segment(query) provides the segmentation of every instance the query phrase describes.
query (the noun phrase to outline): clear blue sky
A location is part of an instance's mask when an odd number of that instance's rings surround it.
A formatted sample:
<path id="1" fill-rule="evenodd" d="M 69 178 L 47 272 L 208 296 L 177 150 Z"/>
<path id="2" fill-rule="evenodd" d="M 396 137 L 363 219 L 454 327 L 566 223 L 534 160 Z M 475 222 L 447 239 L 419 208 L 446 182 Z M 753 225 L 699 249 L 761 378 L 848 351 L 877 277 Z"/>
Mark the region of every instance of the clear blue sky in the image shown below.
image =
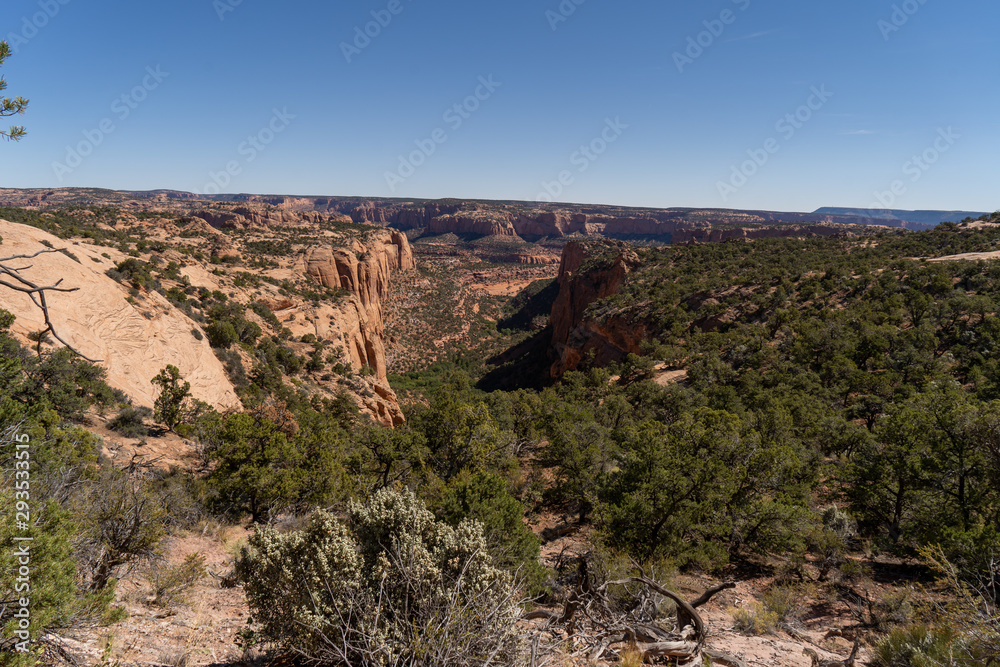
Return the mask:
<path id="1" fill-rule="evenodd" d="M 10 85 L 5 94 L 30 97 L 25 140 L 0 146 L 0 187 L 96 186 L 117 189 L 169 188 L 204 192 L 214 173 L 226 192 L 337 195 L 535 199 L 551 190 L 556 200 L 658 207 L 679 206 L 811 210 L 824 205 L 870 207 L 883 192 L 897 209 L 1000 209 L 996 188 L 1000 150 L 1000 7 L 995 0 L 896 0 L 861 0 L 768 0 L 653 1 L 561 0 L 526 1 L 390 0 L 349 1 L 184 0 L 180 2 L 4 0 L 0 13 L 0 33 L 16 51 L 0 71 Z M 355 36 L 377 17 L 386 25 L 368 25 L 370 44 Z"/>

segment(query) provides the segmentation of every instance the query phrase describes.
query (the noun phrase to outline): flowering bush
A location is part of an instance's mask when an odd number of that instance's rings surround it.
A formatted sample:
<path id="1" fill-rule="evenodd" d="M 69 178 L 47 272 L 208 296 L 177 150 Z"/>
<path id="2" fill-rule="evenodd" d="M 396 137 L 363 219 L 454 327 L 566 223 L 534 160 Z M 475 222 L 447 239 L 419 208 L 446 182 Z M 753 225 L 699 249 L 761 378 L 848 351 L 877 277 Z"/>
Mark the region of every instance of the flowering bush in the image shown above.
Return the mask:
<path id="1" fill-rule="evenodd" d="M 237 575 L 244 587 L 261 638 L 319 662 L 332 665 L 498 665 L 518 663 L 524 648 L 514 629 L 520 613 L 510 575 L 497 568 L 487 550 L 481 524 L 465 520 L 455 528 L 437 520 L 411 492 L 382 489 L 364 504 L 352 503 L 346 524 L 323 510 L 312 515 L 303 529 L 283 534 L 270 527 L 259 528 L 237 560 Z"/>

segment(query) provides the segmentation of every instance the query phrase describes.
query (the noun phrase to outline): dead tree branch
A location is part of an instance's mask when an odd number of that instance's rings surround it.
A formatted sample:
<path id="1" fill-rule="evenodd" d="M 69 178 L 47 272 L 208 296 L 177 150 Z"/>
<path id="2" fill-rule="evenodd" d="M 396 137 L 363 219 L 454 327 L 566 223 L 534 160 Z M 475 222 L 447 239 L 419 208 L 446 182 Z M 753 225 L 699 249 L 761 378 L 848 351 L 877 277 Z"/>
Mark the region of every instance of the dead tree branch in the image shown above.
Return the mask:
<path id="1" fill-rule="evenodd" d="M 645 663 L 660 658 L 676 659 L 679 665 L 701 665 L 706 655 L 722 664 L 745 667 L 739 658 L 706 648 L 707 627 L 696 608 L 706 603 L 717 593 L 735 587 L 731 581 L 712 588 L 690 602 L 645 574 L 607 582 L 596 587 L 589 579 L 585 567 L 581 567 L 580 576 L 576 586 L 568 595 L 562 611 L 536 611 L 522 616 L 523 620 L 544 620 L 543 631 L 555 634 L 561 630 L 574 655 L 585 655 L 592 661 L 628 647 L 639 652 Z M 668 629 L 657 611 L 656 599 L 673 601 L 676 610 L 672 626 Z"/>
<path id="2" fill-rule="evenodd" d="M 42 311 L 46 327 L 38 333 L 40 341 L 49 333 L 61 344 L 85 360 L 91 363 L 99 363 L 100 360 L 90 358 L 82 353 L 59 335 L 52 320 L 46 295 L 47 292 L 69 293 L 78 291 L 80 288 L 69 288 L 61 287 L 63 278 L 52 285 L 39 285 L 23 276 L 21 272 L 31 268 L 31 265 L 19 267 L 11 266 L 10 262 L 18 260 L 29 260 L 48 253 L 59 252 L 54 249 L 47 249 L 28 255 L 16 255 L 0 258 L 0 285 L 15 291 L 26 294 L 37 307 Z"/>

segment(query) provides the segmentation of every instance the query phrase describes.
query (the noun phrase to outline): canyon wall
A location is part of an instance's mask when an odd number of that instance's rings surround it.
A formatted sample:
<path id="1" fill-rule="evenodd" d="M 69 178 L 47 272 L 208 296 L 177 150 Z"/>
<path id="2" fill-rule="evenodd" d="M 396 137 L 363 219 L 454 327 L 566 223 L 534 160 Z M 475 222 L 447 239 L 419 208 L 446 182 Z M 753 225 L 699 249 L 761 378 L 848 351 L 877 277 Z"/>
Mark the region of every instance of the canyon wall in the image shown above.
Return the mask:
<path id="1" fill-rule="evenodd" d="M 872 225 L 871 219 L 825 215 L 755 211 L 664 209 L 648 209 L 617 214 L 570 208 L 530 208 L 512 205 L 494 205 L 478 202 L 432 202 L 421 205 L 392 202 L 367 202 L 361 205 L 332 200 L 327 204 L 333 212 L 339 210 L 356 222 L 389 226 L 399 229 L 422 229 L 433 235 L 452 233 L 459 235 L 518 237 L 528 241 L 577 235 L 626 239 L 647 238 L 667 243 L 710 242 L 730 239 L 818 235 L 826 236 L 849 231 L 852 225 Z M 878 225 L 905 228 L 912 226 L 900 221 L 881 221 Z"/>
<path id="2" fill-rule="evenodd" d="M 204 209 L 193 212 L 192 216 L 203 220 L 216 229 L 246 229 L 254 227 L 261 228 L 289 225 L 315 225 L 330 219 L 328 215 L 312 211 L 302 211 L 275 209 L 256 206 L 238 206 L 228 210 L 218 210 Z M 341 216 L 336 216 L 346 222 L 347 217 Z"/>
<path id="3" fill-rule="evenodd" d="M 59 334 L 82 353 L 106 368 L 108 384 L 125 392 L 137 406 L 152 407 L 157 392 L 150 381 L 168 363 L 178 367 L 183 378 L 191 384 L 192 395 L 221 411 L 238 410 L 242 406 L 225 369 L 202 334 L 199 325 L 155 291 L 143 291 L 141 297 L 130 298 L 129 289 L 105 274 L 127 255 L 106 247 L 66 241 L 33 227 L 0 221 L 0 256 L 29 255 L 53 247 L 67 252 L 48 252 L 22 264 L 29 266 L 22 274 L 37 283 L 51 284 L 62 277 L 65 286 L 80 289 L 67 293 L 49 293 L 50 312 Z M 328 287 L 345 290 L 342 298 L 313 304 L 309 301 L 281 296 L 275 288 L 241 297 L 263 301 L 297 337 L 310 332 L 341 347 L 341 361 L 358 373 L 368 367 L 372 372 L 351 380 L 357 385 L 351 391 L 361 408 L 386 425 L 396 425 L 405 421 L 396 397 L 387 380 L 384 322 L 385 305 L 394 275 L 416 269 L 413 255 L 404 233 L 376 228 L 366 235 L 364 243 L 356 239 L 347 247 L 317 247 L 300 255 L 290 270 Z M 26 295 L 0 287 L 0 307 L 16 315 L 13 333 L 26 343 L 28 334 L 45 327 L 42 313 Z M 181 269 L 193 283 L 219 288 L 219 278 L 196 264 Z"/>
<path id="4" fill-rule="evenodd" d="M 373 234 L 365 243 L 355 240 L 349 248 L 313 248 L 300 256 L 297 269 L 318 283 L 330 288 L 345 290 L 348 294 L 335 305 L 323 305 L 317 308 L 308 322 L 300 324 L 298 328 L 307 327 L 319 338 L 338 341 L 345 359 L 356 372 L 368 367 L 374 372 L 372 389 L 375 396 L 359 396 L 359 402 L 379 420 L 388 424 L 400 424 L 403 420 L 402 412 L 387 379 L 384 320 L 385 305 L 394 275 L 416 269 L 414 257 L 405 235 L 399 232 L 386 230 Z"/>

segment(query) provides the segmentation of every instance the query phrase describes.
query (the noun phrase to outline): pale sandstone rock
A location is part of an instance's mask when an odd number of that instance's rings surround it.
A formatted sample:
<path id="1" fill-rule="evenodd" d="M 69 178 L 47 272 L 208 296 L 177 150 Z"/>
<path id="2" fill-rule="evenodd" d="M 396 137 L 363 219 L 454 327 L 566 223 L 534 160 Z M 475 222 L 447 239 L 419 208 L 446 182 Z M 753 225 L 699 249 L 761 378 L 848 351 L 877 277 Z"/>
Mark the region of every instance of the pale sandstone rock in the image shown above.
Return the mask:
<path id="1" fill-rule="evenodd" d="M 394 393 L 388 385 L 384 325 L 384 308 L 393 275 L 416 269 L 414 258 L 405 234 L 394 231 L 376 233 L 365 245 L 356 239 L 349 248 L 311 248 L 300 256 L 297 269 L 325 287 L 345 289 L 349 294 L 338 305 L 314 308 L 309 320 L 295 319 L 319 338 L 339 341 L 347 360 L 356 371 L 367 365 L 375 371 L 373 388 L 375 396 L 368 400 L 361 398 L 362 405 L 381 422 L 389 424 L 402 424 L 403 416 Z M 279 316 L 286 318 L 292 315 L 287 308 Z"/>
<path id="2" fill-rule="evenodd" d="M 108 371 L 108 383 L 129 395 L 137 405 L 152 407 L 157 393 L 150 381 L 165 365 L 174 364 L 190 384 L 192 395 L 222 410 L 238 408 L 240 403 L 221 363 L 215 356 L 206 340 L 198 341 L 191 332 L 197 325 L 157 293 L 144 294 L 137 307 L 128 302 L 129 291 L 104 273 L 116 263 L 102 256 L 109 249 L 84 244 L 76 245 L 35 228 L 0 220 L 0 257 L 31 254 L 46 249 L 42 241 L 46 241 L 56 248 L 66 248 L 78 258 L 78 262 L 60 253 L 48 253 L 28 261 L 18 261 L 16 265 L 32 267 L 21 273 L 36 284 L 53 284 L 62 277 L 64 287 L 79 287 L 78 291 L 70 293 L 49 293 L 48 300 L 53 321 L 60 336 L 88 357 L 102 360 L 100 365 Z M 0 306 L 17 316 L 12 332 L 21 336 L 45 328 L 43 315 L 27 296 L 0 286 Z"/>

